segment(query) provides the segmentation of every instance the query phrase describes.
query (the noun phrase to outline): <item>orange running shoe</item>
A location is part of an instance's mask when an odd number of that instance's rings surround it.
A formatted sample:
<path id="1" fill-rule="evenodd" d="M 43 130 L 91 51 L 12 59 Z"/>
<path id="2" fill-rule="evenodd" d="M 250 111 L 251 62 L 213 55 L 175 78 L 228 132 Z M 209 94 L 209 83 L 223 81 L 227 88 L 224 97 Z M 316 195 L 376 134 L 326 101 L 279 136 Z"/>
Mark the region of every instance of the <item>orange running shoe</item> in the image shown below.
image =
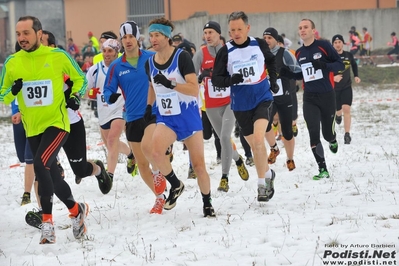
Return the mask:
<path id="1" fill-rule="evenodd" d="M 268 164 L 274 164 L 276 161 L 277 156 L 280 154 L 280 150 L 279 149 L 275 150 L 276 149 L 271 149 L 270 152 L 270 154 L 268 158 Z"/>
<path id="2" fill-rule="evenodd" d="M 157 195 L 161 194 L 165 191 L 166 187 L 166 180 L 164 176 L 160 173 L 153 175 L 154 183 L 154 188 Z"/>
<path id="3" fill-rule="evenodd" d="M 296 168 L 294 160 L 287 160 L 286 163 L 288 170 L 291 171 L 295 169 Z"/>
<path id="4" fill-rule="evenodd" d="M 150 211 L 151 214 L 162 214 L 166 199 L 164 195 L 163 198 L 157 198 L 153 207 Z"/>

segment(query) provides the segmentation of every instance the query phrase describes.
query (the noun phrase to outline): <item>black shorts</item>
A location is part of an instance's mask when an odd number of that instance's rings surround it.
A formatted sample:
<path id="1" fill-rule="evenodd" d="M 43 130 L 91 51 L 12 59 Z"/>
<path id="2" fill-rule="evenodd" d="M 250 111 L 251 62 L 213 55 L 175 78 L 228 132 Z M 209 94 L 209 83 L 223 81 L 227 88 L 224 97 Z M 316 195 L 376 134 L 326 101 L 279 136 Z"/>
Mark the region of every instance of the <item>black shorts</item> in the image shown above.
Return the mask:
<path id="1" fill-rule="evenodd" d="M 109 130 L 111 127 L 112 122 L 117 119 L 124 119 L 122 118 L 115 118 L 106 123 L 102 125 L 100 125 L 101 129 L 105 130 Z"/>
<path id="2" fill-rule="evenodd" d="M 244 136 L 247 136 L 253 134 L 254 126 L 254 122 L 259 119 L 265 119 L 269 121 L 270 121 L 273 101 L 266 101 L 261 103 L 257 106 L 257 107 L 251 110 L 245 111 L 234 111 L 234 114 L 236 119 L 238 123 L 241 128 L 241 131 Z"/>
<path id="3" fill-rule="evenodd" d="M 371 51 L 367 49 L 362 49 L 360 53 L 360 56 L 370 56 L 371 55 Z"/>
<path id="4" fill-rule="evenodd" d="M 131 142 L 141 142 L 142 138 L 143 137 L 145 128 L 150 124 L 152 124 L 156 122 L 156 118 L 155 116 L 152 120 L 148 123 L 142 118 L 129 122 L 126 123 L 126 136 L 128 141 Z"/>
<path id="5" fill-rule="evenodd" d="M 342 105 L 347 105 L 351 106 L 353 99 L 353 91 L 351 87 L 346 88 L 341 90 L 335 90 L 336 100 L 336 110 L 340 110 L 342 109 Z"/>

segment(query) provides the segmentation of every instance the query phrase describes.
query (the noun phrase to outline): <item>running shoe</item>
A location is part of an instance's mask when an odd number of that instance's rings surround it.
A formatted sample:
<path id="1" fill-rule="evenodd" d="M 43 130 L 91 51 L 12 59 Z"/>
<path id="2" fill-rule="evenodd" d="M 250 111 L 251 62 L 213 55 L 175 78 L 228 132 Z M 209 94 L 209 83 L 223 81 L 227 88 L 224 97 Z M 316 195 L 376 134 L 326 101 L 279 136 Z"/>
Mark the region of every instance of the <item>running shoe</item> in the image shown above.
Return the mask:
<path id="1" fill-rule="evenodd" d="M 203 210 L 204 217 L 216 217 L 216 216 L 213 206 L 209 206 L 205 207 L 204 205 Z"/>
<path id="2" fill-rule="evenodd" d="M 95 160 L 94 163 L 98 165 L 101 169 L 101 171 L 100 175 L 96 176 L 100 190 L 103 194 L 108 194 L 112 187 L 113 181 L 113 180 L 108 174 L 101 160 Z"/>
<path id="3" fill-rule="evenodd" d="M 74 234 L 75 239 L 79 239 L 80 238 L 86 233 L 87 229 L 84 221 L 87 216 L 89 212 L 89 205 L 86 203 L 78 203 L 78 208 L 79 212 L 77 216 L 76 217 L 71 215 L 69 217 L 71 218 L 72 222 L 73 236 Z"/>
<path id="4" fill-rule="evenodd" d="M 165 210 L 169 210 L 173 209 L 176 205 L 176 202 L 178 198 L 183 192 L 185 187 L 182 181 L 180 181 L 180 183 L 179 187 L 172 187 L 169 192 L 169 195 L 165 203 L 164 208 Z"/>
<path id="5" fill-rule="evenodd" d="M 54 244 L 56 241 L 54 226 L 52 222 L 48 221 L 44 222 L 39 226 L 42 234 L 41 235 L 40 241 L 39 244 Z"/>
<path id="6" fill-rule="evenodd" d="M 57 164 L 60 174 L 63 180 L 65 177 L 65 172 L 60 162 L 57 160 Z"/>
<path id="7" fill-rule="evenodd" d="M 137 165 L 136 166 L 136 161 L 134 157 L 132 158 L 127 158 L 127 172 L 130 174 L 132 174 L 135 169 Z"/>
<path id="8" fill-rule="evenodd" d="M 351 137 L 349 132 L 346 132 L 344 136 L 344 144 L 350 144 L 351 142 Z"/>
<path id="9" fill-rule="evenodd" d="M 219 191 L 228 192 L 229 188 L 228 179 L 224 178 L 221 178 L 219 186 L 217 189 Z"/>
<path id="10" fill-rule="evenodd" d="M 197 176 L 194 170 L 190 164 L 188 172 L 188 177 L 186 178 L 191 179 L 196 179 L 197 177 Z"/>
<path id="11" fill-rule="evenodd" d="M 34 209 L 32 211 L 28 211 L 26 215 L 25 216 L 25 220 L 27 224 L 33 227 L 40 229 L 40 225 L 42 224 L 42 214 L 43 214 L 42 210 Z"/>
<path id="12" fill-rule="evenodd" d="M 251 166 L 251 167 L 255 165 L 253 157 L 247 157 L 245 162 L 247 166 L 248 165 Z"/>
<path id="13" fill-rule="evenodd" d="M 296 167 L 294 160 L 287 160 L 286 163 L 288 170 L 291 171 L 295 169 Z"/>
<path id="14" fill-rule="evenodd" d="M 276 149 L 271 149 L 270 152 L 268 159 L 268 164 L 274 164 L 276 161 L 277 156 L 280 154 L 280 150 L 278 148 Z"/>
<path id="15" fill-rule="evenodd" d="M 30 194 L 31 193 L 25 192 L 24 193 L 22 197 L 21 204 L 21 206 L 31 203 Z"/>
<path id="16" fill-rule="evenodd" d="M 293 125 L 292 126 L 292 130 L 294 138 L 295 137 L 297 137 L 298 133 L 298 128 L 296 124 L 295 124 Z"/>
<path id="17" fill-rule="evenodd" d="M 165 198 L 164 194 L 162 198 L 156 198 L 156 199 L 155 203 L 153 207 L 150 211 L 151 214 L 162 214 L 164 206 L 166 201 L 166 196 Z"/>
<path id="18" fill-rule="evenodd" d="M 314 176 L 313 179 L 314 180 L 319 180 L 324 178 L 328 178 L 330 177 L 328 171 L 326 169 L 322 168 L 320 169 L 319 170 L 319 174 Z"/>
<path id="19" fill-rule="evenodd" d="M 337 154 L 338 148 L 338 143 L 335 139 L 334 141 L 329 143 L 329 148 L 331 152 L 335 154 L 336 152 Z"/>
<path id="20" fill-rule="evenodd" d="M 158 195 L 162 194 L 165 190 L 167 183 L 166 185 L 166 180 L 164 176 L 159 172 L 158 173 L 153 175 L 154 187 L 155 193 Z"/>
<path id="21" fill-rule="evenodd" d="M 238 173 L 242 180 L 247 181 L 249 178 L 249 174 L 247 169 L 244 163 L 244 161 L 241 155 L 240 154 L 239 159 L 236 163 Z"/>
<path id="22" fill-rule="evenodd" d="M 272 175 L 272 177 L 270 178 L 265 178 L 265 184 L 259 185 L 258 186 L 258 195 L 257 200 L 260 202 L 268 202 L 274 195 L 275 190 L 274 187 L 275 172 L 271 169 Z"/>
<path id="23" fill-rule="evenodd" d="M 82 180 L 82 178 L 77 176 L 76 174 L 75 176 L 75 182 L 76 184 L 80 184 Z"/>

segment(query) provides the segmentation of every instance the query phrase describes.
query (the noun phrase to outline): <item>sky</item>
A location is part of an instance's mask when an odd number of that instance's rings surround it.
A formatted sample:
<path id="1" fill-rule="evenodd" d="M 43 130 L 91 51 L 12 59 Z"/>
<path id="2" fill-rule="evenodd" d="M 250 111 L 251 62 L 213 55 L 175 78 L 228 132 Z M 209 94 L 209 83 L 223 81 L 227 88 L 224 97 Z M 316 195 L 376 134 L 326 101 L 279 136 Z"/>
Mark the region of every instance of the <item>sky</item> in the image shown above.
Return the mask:
<path id="1" fill-rule="evenodd" d="M 212 198 L 217 218 L 204 218 L 202 214 L 202 198 L 195 180 L 187 180 L 188 164 L 188 153 L 182 150 L 182 143 L 175 143 L 173 167 L 178 177 L 184 182 L 186 189 L 179 199 L 175 208 L 160 215 L 148 213 L 156 200 L 139 176 L 133 177 L 126 172 L 125 157 L 121 155 L 111 192 L 105 196 L 100 192 L 95 177 L 87 177 L 77 186 L 63 150 L 59 155 L 65 170 L 66 180 L 71 187 L 75 200 L 88 203 L 91 209 L 86 221 L 88 232 L 83 239 L 75 240 L 72 233 L 71 222 L 66 207 L 55 197 L 53 210 L 56 238 L 56 244 L 39 245 L 41 231 L 26 224 L 24 218 L 26 213 L 37 206 L 34 195 L 31 205 L 19 206 L 23 190 L 23 166 L 9 167 L 18 163 L 13 143 L 11 123 L 0 122 L 0 168 L 0 213 L 4 216 L 0 221 L 0 266 L 79 265 L 161 265 L 296 265 L 300 266 L 333 265 L 398 265 L 399 238 L 399 112 L 399 85 L 388 85 L 383 87 L 355 88 L 352 114 L 351 145 L 344 145 L 344 135 L 343 124 L 337 126 L 338 154 L 333 154 L 329 151 L 327 142 L 322 139 L 327 165 L 331 178 L 317 181 L 311 179 L 317 172 L 317 166 L 310 148 L 308 134 L 302 115 L 302 93 L 298 92 L 299 104 L 298 134 L 296 138 L 295 155 L 296 170 L 289 172 L 285 165 L 286 155 L 282 142 L 278 142 L 281 152 L 272 168 L 276 173 L 274 198 L 265 204 L 257 202 L 257 179 L 255 167 L 248 167 L 250 178 L 247 182 L 240 180 L 234 163 L 232 163 L 229 180 L 230 189 L 227 193 L 217 191 L 221 173 L 221 165 L 216 165 L 216 154 L 212 139 L 205 142 L 206 165 L 211 179 Z M 83 103 L 81 110 L 86 124 L 88 148 L 88 158 L 105 160 L 104 148 L 101 144 L 97 120 L 87 105 Z M 244 154 L 240 141 L 232 135 L 240 153 Z"/>

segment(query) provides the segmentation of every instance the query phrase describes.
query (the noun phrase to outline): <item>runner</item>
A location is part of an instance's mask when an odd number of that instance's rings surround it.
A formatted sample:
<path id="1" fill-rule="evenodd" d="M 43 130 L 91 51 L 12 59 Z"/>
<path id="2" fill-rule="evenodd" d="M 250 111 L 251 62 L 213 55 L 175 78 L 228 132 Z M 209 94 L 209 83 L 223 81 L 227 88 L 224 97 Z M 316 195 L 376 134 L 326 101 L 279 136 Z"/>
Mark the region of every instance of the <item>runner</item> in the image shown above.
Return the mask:
<path id="1" fill-rule="evenodd" d="M 273 100 L 272 91 L 278 92 L 276 68 L 275 59 L 266 42 L 262 39 L 247 36 L 251 27 L 248 23 L 248 17 L 243 11 L 230 13 L 228 20 L 229 29 L 231 40 L 226 43 L 219 51 L 216 56 L 212 78 L 213 85 L 220 88 L 231 87 L 231 107 L 244 136 L 251 147 L 253 152 L 255 165 L 258 177 L 258 201 L 269 201 L 273 196 L 275 191 L 274 186 L 275 172 L 268 167 L 267 160 L 267 150 L 264 142 L 264 138 L 267 126 L 271 118 L 270 113 Z M 269 75 L 269 80 L 266 75 L 266 68 Z"/>
<path id="2" fill-rule="evenodd" d="M 147 102 L 146 119 L 150 119 L 152 107 L 156 99 L 156 125 L 151 141 L 148 142 L 149 148 L 146 155 L 149 160 L 154 162 L 171 185 L 168 198 L 163 209 L 169 210 L 175 207 L 178 198 L 184 190 L 184 183 L 177 178 L 169 161 L 164 155 L 164 151 L 176 140 L 184 142 L 189 152 L 192 165 L 196 174 L 203 201 L 203 213 L 205 217 L 215 217 L 215 213 L 211 203 L 210 179 L 205 167 L 202 125 L 197 101 L 199 90 L 197 79 L 191 58 L 188 53 L 172 46 L 171 36 L 174 26 L 170 21 L 164 18 L 153 19 L 149 24 L 150 41 L 156 53 L 146 64 L 147 75 L 151 79 L 149 95 Z"/>
<path id="3" fill-rule="evenodd" d="M 2 70 L 0 100 L 9 105 L 16 97 L 18 101 L 22 119 L 34 158 L 34 165 L 35 173 L 39 183 L 39 194 L 43 211 L 40 244 L 55 243 L 56 240 L 52 214 L 54 192 L 69 210 L 72 221 L 73 234 L 76 239 L 80 238 L 86 233 L 85 218 L 90 210 L 87 203 L 79 203 L 74 200 L 70 187 L 62 178 L 56 162 L 56 157 L 69 134 L 70 126 L 65 105 L 78 110 L 80 102 L 77 94 L 85 89 L 86 83 L 84 75 L 74 61 L 66 52 L 41 45 L 40 40 L 42 36 L 42 24 L 36 17 L 30 16 L 20 17 L 16 25 L 17 40 L 22 50 L 10 56 L 6 61 Z M 63 90 L 63 77 L 64 73 L 69 75 L 71 80 L 76 84 L 66 102 Z M 36 71 L 39 65 L 44 67 L 42 71 Z"/>

